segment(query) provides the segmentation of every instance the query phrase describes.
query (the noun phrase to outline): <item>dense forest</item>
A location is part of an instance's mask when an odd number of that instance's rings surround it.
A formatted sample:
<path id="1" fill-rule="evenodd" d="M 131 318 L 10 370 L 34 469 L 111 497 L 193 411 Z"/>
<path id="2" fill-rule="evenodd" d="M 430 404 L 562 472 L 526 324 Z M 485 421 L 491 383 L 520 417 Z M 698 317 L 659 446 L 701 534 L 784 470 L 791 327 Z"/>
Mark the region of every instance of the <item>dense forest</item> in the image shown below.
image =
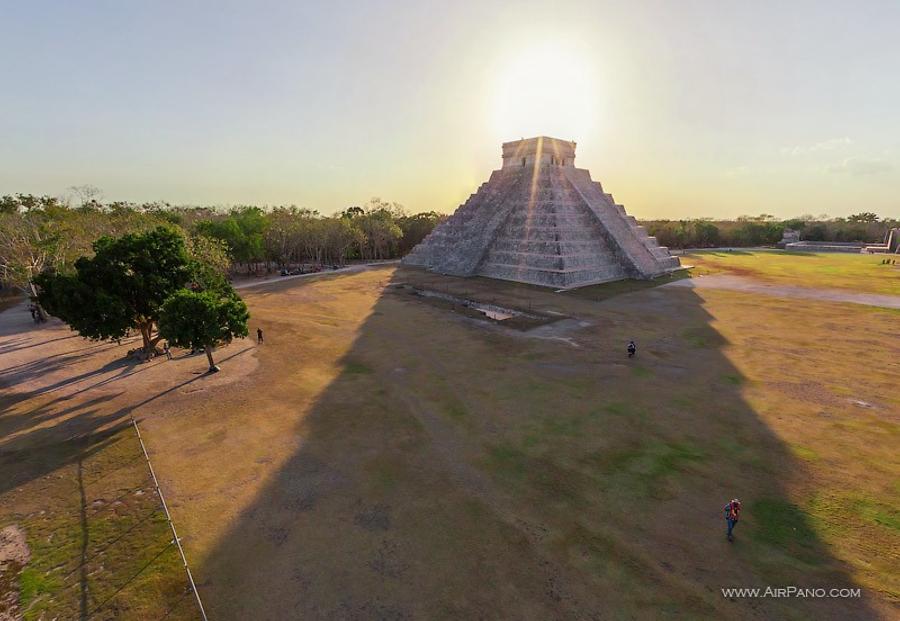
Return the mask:
<path id="1" fill-rule="evenodd" d="M 0 282 L 5 288 L 17 287 L 32 293 L 32 279 L 42 272 L 69 273 L 78 257 L 92 255 L 92 244 L 99 238 L 149 231 L 161 225 L 173 228 L 183 235 L 190 253 L 208 264 L 218 264 L 233 273 L 259 274 L 300 266 L 342 265 L 351 260 L 373 260 L 399 258 L 423 239 L 444 216 L 431 212 L 409 215 L 397 204 L 373 199 L 363 206 L 355 206 L 331 216 L 293 206 L 262 208 L 255 206 L 238 206 L 226 210 L 207 207 L 183 207 L 157 203 L 136 204 L 121 202 L 102 203 L 92 197 L 76 206 L 55 197 L 18 194 L 0 197 Z"/>
<path id="2" fill-rule="evenodd" d="M 390 259 L 403 256 L 447 216 L 432 211 L 409 215 L 400 205 L 375 198 L 362 206 L 353 206 L 330 216 L 294 206 L 265 207 L 239 206 L 228 208 L 174 206 L 162 203 L 101 202 L 91 187 L 85 185 L 75 200 L 24 194 L 0 197 L 0 283 L 6 288 L 17 287 L 32 293 L 32 278 L 43 272 L 67 273 L 79 257 L 92 255 L 92 244 L 99 238 L 148 231 L 162 224 L 181 232 L 191 254 L 232 273 L 261 274 L 301 266 L 342 265 L 348 261 Z M 767 215 L 724 221 L 706 219 L 641 221 L 661 244 L 674 249 L 725 246 L 762 246 L 776 244 L 786 227 L 800 231 L 801 239 L 823 241 L 881 241 L 890 228 L 900 226 L 900 220 L 881 219 L 874 213 L 861 213 L 846 218 L 804 217 L 782 221 Z"/>

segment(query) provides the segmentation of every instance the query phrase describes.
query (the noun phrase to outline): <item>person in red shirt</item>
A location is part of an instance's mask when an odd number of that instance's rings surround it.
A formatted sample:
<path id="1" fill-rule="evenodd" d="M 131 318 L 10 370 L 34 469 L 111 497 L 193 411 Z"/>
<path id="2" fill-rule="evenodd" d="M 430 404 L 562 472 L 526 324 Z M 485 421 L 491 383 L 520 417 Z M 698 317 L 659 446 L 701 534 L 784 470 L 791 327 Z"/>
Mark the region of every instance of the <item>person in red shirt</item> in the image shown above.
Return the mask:
<path id="1" fill-rule="evenodd" d="M 728 541 L 734 541 L 733 530 L 740 518 L 741 506 L 740 500 L 735 498 L 724 506 L 724 515 L 727 525 L 727 535 Z"/>

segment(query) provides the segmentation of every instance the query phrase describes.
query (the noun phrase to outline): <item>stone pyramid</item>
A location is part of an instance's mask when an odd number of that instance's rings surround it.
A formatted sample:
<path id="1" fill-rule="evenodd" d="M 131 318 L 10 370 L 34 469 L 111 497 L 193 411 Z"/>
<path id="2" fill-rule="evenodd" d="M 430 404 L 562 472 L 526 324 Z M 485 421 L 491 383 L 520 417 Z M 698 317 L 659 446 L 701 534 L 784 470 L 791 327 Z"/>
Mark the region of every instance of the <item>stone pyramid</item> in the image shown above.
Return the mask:
<path id="1" fill-rule="evenodd" d="M 591 179 L 589 171 L 574 167 L 575 143 L 547 137 L 536 137 L 502 144 L 503 164 L 475 193 L 404 258 L 403 264 L 421 266 L 436 272 L 459 276 L 481 276 L 559 288 L 570 288 L 628 278 L 650 279 L 679 268 L 679 260 L 662 247 L 596 182 Z"/>

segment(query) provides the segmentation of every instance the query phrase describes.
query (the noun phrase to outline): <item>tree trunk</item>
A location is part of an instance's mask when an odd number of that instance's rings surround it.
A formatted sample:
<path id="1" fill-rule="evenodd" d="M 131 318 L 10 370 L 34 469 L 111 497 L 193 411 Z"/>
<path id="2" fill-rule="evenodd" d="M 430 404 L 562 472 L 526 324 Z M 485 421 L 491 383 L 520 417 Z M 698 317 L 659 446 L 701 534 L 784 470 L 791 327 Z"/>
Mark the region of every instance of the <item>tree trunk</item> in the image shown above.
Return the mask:
<path id="1" fill-rule="evenodd" d="M 150 321 L 148 325 L 148 330 L 149 344 L 152 352 L 155 350 L 156 346 L 162 339 L 162 336 L 158 331 L 155 337 L 151 336 L 153 335 L 154 322 Z"/>
<path id="2" fill-rule="evenodd" d="M 150 329 L 149 325 L 143 322 L 139 323 L 139 329 L 142 337 L 143 349 L 145 354 L 148 358 L 151 350 Z"/>
<path id="3" fill-rule="evenodd" d="M 205 346 L 205 352 L 209 363 L 209 367 L 208 372 L 213 373 L 218 372 L 220 369 L 214 362 L 212 355 L 212 346 Z"/>
<path id="4" fill-rule="evenodd" d="M 29 281 L 29 285 L 31 296 L 32 302 L 36 309 L 37 315 L 40 322 L 46 321 L 46 315 L 38 301 L 38 295 L 37 290 L 33 282 Z"/>

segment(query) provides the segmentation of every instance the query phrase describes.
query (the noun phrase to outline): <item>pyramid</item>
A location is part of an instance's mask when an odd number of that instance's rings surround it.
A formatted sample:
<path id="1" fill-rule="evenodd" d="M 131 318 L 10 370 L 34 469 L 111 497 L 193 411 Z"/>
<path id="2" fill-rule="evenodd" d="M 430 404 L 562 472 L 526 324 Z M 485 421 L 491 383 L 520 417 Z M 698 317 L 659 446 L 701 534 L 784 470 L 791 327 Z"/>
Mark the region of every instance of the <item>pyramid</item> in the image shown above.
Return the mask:
<path id="1" fill-rule="evenodd" d="M 537 137 L 502 144 L 503 165 L 445 221 L 439 225 L 402 260 L 404 264 L 424 267 L 435 272 L 458 276 L 482 276 L 557 288 L 571 288 L 628 278 L 650 279 L 680 268 L 679 260 L 645 231 L 590 175 L 589 170 L 574 168 L 575 143 L 547 137 Z"/>

